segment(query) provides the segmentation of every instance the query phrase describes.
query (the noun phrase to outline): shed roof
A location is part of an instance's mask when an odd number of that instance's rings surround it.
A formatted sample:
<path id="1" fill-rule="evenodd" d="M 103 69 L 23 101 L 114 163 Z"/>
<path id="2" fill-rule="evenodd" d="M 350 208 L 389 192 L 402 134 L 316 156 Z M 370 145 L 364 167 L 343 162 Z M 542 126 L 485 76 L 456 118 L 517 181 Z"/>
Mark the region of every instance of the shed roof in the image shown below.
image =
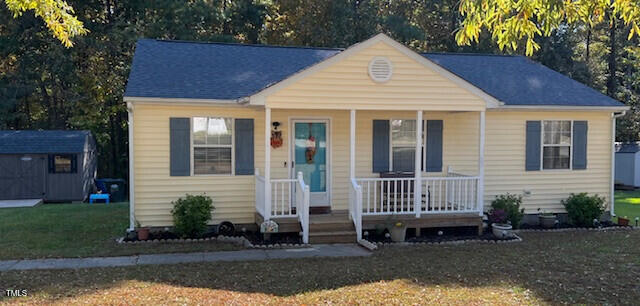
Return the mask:
<path id="1" fill-rule="evenodd" d="M 33 154 L 64 153 L 80 153 L 84 151 L 85 146 L 91 131 L 81 130 L 0 130 L 0 154 L 22 154 L 29 153 Z"/>
<path id="2" fill-rule="evenodd" d="M 633 143 L 616 143 L 616 153 L 635 153 L 640 152 L 640 143 L 636 142 L 631 142 Z"/>
<path id="3" fill-rule="evenodd" d="M 248 97 L 300 71 L 340 53 L 343 49 L 214 43 L 140 39 L 137 44 L 130 75 L 124 97 L 169 98 L 213 99 L 227 100 Z M 507 105 L 526 106 L 623 106 L 623 104 L 591 88 L 523 56 L 506 56 L 485 54 L 431 53 L 426 52 L 423 56 L 458 76 Z"/>

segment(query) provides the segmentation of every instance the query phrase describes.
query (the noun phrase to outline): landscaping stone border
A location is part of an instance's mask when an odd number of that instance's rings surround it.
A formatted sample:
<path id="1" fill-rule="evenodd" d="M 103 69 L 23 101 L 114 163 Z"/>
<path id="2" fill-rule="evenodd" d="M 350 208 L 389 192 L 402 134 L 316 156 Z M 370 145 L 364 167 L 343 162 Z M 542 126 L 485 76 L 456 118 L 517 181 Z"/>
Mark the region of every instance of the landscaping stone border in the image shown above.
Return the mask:
<path id="1" fill-rule="evenodd" d="M 498 244 L 513 243 L 520 242 L 524 240 L 519 236 L 514 233 L 515 239 L 503 240 L 474 239 L 454 240 L 448 241 L 430 242 L 426 241 L 416 242 L 376 242 L 366 241 L 372 244 L 376 245 L 379 247 L 406 246 L 421 245 L 454 245 L 474 243 Z"/>
<path id="2" fill-rule="evenodd" d="M 608 227 L 604 227 L 590 228 L 584 227 L 570 228 L 548 229 L 516 229 L 512 231 L 518 233 L 535 232 L 563 232 L 586 231 L 597 231 L 601 232 L 616 231 L 627 231 L 640 230 L 640 227 L 632 226 L 612 226 Z"/>
<path id="3" fill-rule="evenodd" d="M 241 245 L 246 248 L 261 249 L 278 249 L 301 248 L 311 247 L 311 244 L 294 244 L 290 243 L 262 244 L 254 244 L 244 236 L 221 236 L 214 237 L 201 238 L 193 239 L 183 239 L 179 238 L 173 239 L 155 239 L 151 240 L 129 241 L 125 241 L 125 237 L 121 237 L 115 240 L 119 244 L 139 244 L 162 243 L 193 243 L 214 241 L 223 242 L 229 242 L 237 245 Z"/>
<path id="4" fill-rule="evenodd" d="M 206 242 L 211 241 L 228 242 L 247 247 L 250 245 L 252 245 L 250 241 L 243 236 L 219 236 L 215 237 L 199 238 L 189 239 L 191 238 L 184 239 L 180 238 L 172 239 L 162 239 L 144 240 L 130 241 L 126 241 L 124 237 L 116 238 L 116 242 L 120 244 L 141 244 L 164 243 L 185 243 Z"/>

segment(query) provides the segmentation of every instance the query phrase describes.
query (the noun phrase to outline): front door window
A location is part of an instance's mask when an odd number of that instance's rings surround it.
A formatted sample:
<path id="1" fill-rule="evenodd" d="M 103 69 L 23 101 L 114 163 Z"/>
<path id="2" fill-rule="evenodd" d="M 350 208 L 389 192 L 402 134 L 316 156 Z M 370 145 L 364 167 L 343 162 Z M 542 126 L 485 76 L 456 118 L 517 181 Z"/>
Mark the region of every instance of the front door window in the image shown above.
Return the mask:
<path id="1" fill-rule="evenodd" d="M 295 133 L 294 150 L 295 173 L 302 172 L 305 183 L 309 185 L 311 194 L 311 204 L 314 204 L 314 200 L 322 202 L 322 199 L 326 198 L 327 186 L 327 123 L 323 122 L 294 122 Z"/>

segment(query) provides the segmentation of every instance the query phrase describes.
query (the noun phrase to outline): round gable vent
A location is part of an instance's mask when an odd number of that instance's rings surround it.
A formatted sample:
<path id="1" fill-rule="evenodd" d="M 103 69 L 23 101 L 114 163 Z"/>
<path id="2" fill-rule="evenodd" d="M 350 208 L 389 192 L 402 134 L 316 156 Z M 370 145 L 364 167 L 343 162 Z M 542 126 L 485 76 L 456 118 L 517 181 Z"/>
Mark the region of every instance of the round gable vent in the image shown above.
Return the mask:
<path id="1" fill-rule="evenodd" d="M 393 68 L 391 62 L 387 58 L 383 57 L 374 57 L 370 62 L 368 68 L 369 75 L 372 80 L 379 83 L 387 82 L 391 79 L 392 73 Z"/>

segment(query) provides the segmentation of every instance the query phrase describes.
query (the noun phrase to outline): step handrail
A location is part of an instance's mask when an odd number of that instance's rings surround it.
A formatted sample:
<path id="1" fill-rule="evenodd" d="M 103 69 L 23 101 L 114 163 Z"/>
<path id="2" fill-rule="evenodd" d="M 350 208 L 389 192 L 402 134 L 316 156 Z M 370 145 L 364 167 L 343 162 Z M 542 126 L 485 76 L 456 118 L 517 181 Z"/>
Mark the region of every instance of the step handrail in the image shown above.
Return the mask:
<path id="1" fill-rule="evenodd" d="M 296 209 L 299 210 L 297 214 L 301 225 L 303 238 L 302 239 L 304 244 L 309 244 L 309 214 L 310 190 L 309 186 L 305 184 L 302 172 L 298 172 L 296 182 L 296 203 L 300 206 Z"/>

